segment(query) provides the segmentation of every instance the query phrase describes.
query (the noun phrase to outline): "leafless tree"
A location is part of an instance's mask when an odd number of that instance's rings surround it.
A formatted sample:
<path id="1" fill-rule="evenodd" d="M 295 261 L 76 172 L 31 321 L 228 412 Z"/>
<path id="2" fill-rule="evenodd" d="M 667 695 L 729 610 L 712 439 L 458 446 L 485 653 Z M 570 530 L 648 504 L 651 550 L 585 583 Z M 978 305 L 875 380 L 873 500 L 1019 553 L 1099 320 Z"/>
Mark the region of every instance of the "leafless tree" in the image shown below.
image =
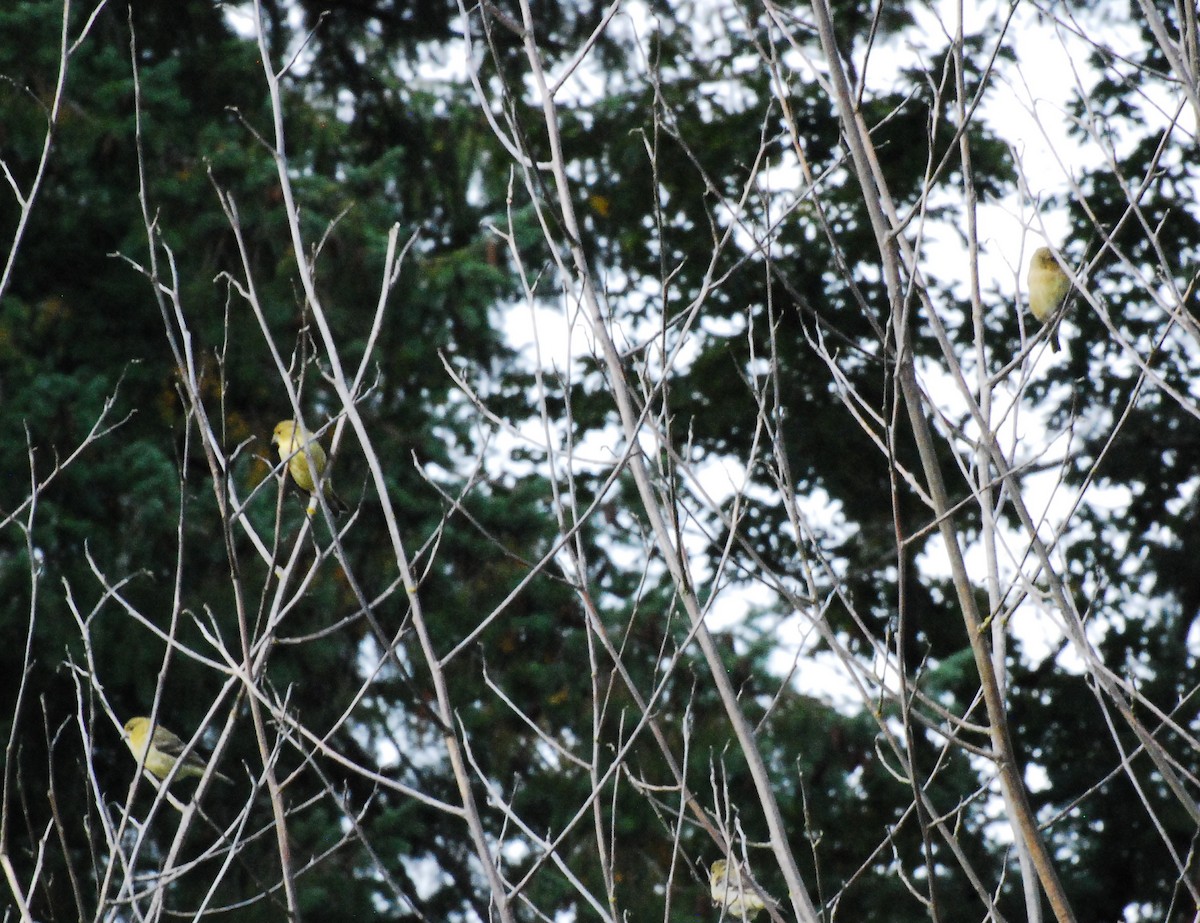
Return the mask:
<path id="1" fill-rule="evenodd" d="M 839 895 L 821 895 L 801 871 L 800 835 L 786 828 L 778 802 L 781 784 L 728 671 L 711 625 L 741 560 L 753 562 L 753 582 L 828 650 L 845 691 L 878 723 L 878 756 L 912 796 L 900 825 L 917 825 L 926 843 L 925 869 L 895 868 L 932 919 L 1002 919 L 994 889 L 1007 870 L 979 867 L 966 838 L 1001 836 L 1015 850 L 1028 920 L 1041 921 L 1043 898 L 1059 923 L 1077 919 L 1046 827 L 1030 805 L 1030 772 L 1010 722 L 1007 638 L 1017 620 L 1057 637 L 1112 727 L 1113 770 L 1135 787 L 1164 785 L 1191 823 L 1200 825 L 1196 784 L 1171 746 L 1197 747 L 1193 730 L 1167 704 L 1147 698 L 1122 664 L 1105 663 L 1088 620 L 1089 600 L 1065 575 L 1063 546 L 1094 481 L 1070 498 L 1055 484 L 1054 517 L 1046 513 L 1046 480 L 1027 477 L 1059 435 L 1013 422 L 1030 405 L 1029 385 L 1048 358 L 1046 334 L 1030 332 L 1017 356 L 998 353 L 988 317 L 1021 310 L 1018 280 L 1006 304 L 990 304 L 979 269 L 983 235 L 968 126 L 980 116 L 980 87 L 1003 78 L 989 66 L 969 79 L 963 6 L 935 10 L 952 53 L 931 84 L 934 112 L 951 112 L 956 141 L 943 162 L 930 161 L 919 197 L 903 205 L 891 188 L 860 99 L 870 88 L 870 58 L 839 47 L 832 6 L 817 0 L 802 11 L 767 1 L 740 11 L 771 35 L 756 64 L 769 74 L 788 155 L 764 135 L 736 195 L 711 186 L 713 240 L 704 282 L 682 309 L 630 326 L 583 245 L 577 177 L 563 145 L 560 100 L 585 79 L 591 45 L 609 29 L 638 30 L 619 0 L 606 9 L 568 67 L 549 73 L 530 0 L 518 0 L 519 18 L 460 2 L 462 29 L 480 112 L 509 156 L 511 211 L 533 208 L 550 258 L 549 271 L 529 265 L 511 223 L 493 228 L 519 278 L 530 318 L 558 311 L 560 324 L 534 327 L 532 336 L 568 361 L 532 356 L 540 390 L 529 419 L 514 419 L 495 409 L 470 372 L 446 359 L 445 370 L 488 427 L 536 454 L 546 475 L 558 541 L 529 571 L 570 585 L 587 625 L 591 698 L 577 704 L 593 731 L 610 718 L 610 676 L 636 708 L 614 749 L 595 736 L 572 745 L 540 732 L 531 707 L 485 676 L 497 704 L 525 720 L 551 758 L 587 774 L 591 789 L 564 830 L 544 830 L 522 813 L 511 789 L 479 768 L 479 746 L 459 719 L 448 676 L 471 667 L 464 655 L 521 591 L 473 623 L 450 650 L 438 650 L 430 634 L 420 572 L 437 553 L 437 536 L 410 536 L 388 493 L 386 459 L 362 403 L 370 391 L 373 356 L 409 246 L 393 227 L 361 360 L 349 366 L 315 279 L 322 241 L 306 238 L 294 193 L 282 78 L 297 62 L 277 59 L 258 24 L 258 47 L 274 120 L 267 131 L 245 122 L 275 165 L 299 289 L 336 405 L 318 413 L 297 385 L 301 356 L 278 340 L 266 318 L 234 195 L 212 181 L 243 262 L 213 285 L 255 318 L 284 406 L 338 452 L 351 450 L 365 460 L 394 571 L 383 585 L 356 572 L 341 543 L 361 519 L 336 520 L 322 495 L 297 533 L 283 528 L 284 465 L 246 497 L 231 472 L 245 445 L 224 449 L 219 404 L 204 390 L 192 319 L 150 188 L 140 187 L 147 256 L 122 255 L 154 293 L 193 439 L 201 449 L 222 525 L 238 632 L 227 634 L 214 614 L 185 608 L 183 539 L 174 572 L 175 604 L 168 621 L 138 609 L 122 592 L 129 575 L 93 570 L 102 598 L 90 609 L 69 598 L 87 658 L 71 666 L 80 706 L 73 725 L 91 753 L 97 726 L 122 733 L 90 645 L 99 610 L 116 607 L 131 626 L 166 645 L 150 716 L 162 717 L 167 674 L 180 659 L 211 672 L 217 692 L 187 744 L 210 741 L 213 763 L 246 716 L 258 749 L 239 811 L 218 823 L 203 811 L 211 774 L 186 801 L 145 775 L 115 804 L 89 779 L 100 821 L 94 897 L 73 877 L 80 918 L 165 920 L 170 883 L 185 875 L 210 876 L 210 903 L 247 844 L 274 838 L 279 872 L 263 873 L 259 898 L 277 901 L 298 921 L 297 878 L 325 855 L 299 860 L 288 831 L 308 805 L 291 801 L 289 772 L 320 774 L 324 762 L 460 823 L 474 851 L 480 916 L 551 919 L 556 908 L 534 907 L 489 830 L 512 830 L 538 858 L 537 873 L 562 876 L 582 913 L 617 923 L 635 900 L 618 885 L 614 856 L 631 847 L 614 828 L 608 806 L 618 789 L 647 800 L 672 834 L 672 863 L 662 881 L 662 911 L 713 857 L 728 857 L 751 870 L 777 869 L 787 894 L 768 895 L 747 875 L 773 920 L 837 920 Z M 776 330 L 786 297 L 746 307 L 747 342 L 770 344 L 739 396 L 755 435 L 750 455 L 729 460 L 729 482 L 719 491 L 681 446 L 670 392 L 702 335 L 702 321 L 731 255 L 772 275 L 779 229 L 803 216 L 843 252 L 826 212 L 828 174 L 814 172 L 787 88 L 819 80 L 838 116 L 846 154 L 837 169 L 853 177 L 867 209 L 887 304 L 878 339 L 889 355 L 885 403 L 855 387 L 835 330 L 814 322 L 807 344 L 851 426 L 863 432 L 889 467 L 895 490 L 921 498 L 924 522 L 895 522 L 897 574 L 907 573 L 911 542 L 935 532 L 962 624 L 980 684 L 976 701 L 964 714 L 950 711 L 917 682 L 921 666 L 905 662 L 901 634 L 881 639 L 845 587 L 840 563 L 820 554 L 810 507 L 788 468 L 787 431 L 796 413 L 779 389 Z M 429 747 L 453 772 L 455 797 L 444 801 L 340 750 L 331 730 L 308 727 L 266 678 L 283 627 L 323 568 L 342 570 L 371 626 L 374 650 L 342 715 L 347 725 L 379 672 L 393 666 L 428 678 L 436 737 Z M 1161 251 L 1152 277 L 1099 222 L 1093 263 L 1070 268 L 1078 309 L 1099 317 L 1138 378 L 1134 396 L 1152 393 L 1198 418 L 1196 401 L 1157 372 L 1152 354 L 1167 338 L 1194 353 L 1199 332 L 1187 306 L 1196 280 Z M 609 551 L 586 538 L 584 529 L 622 479 L 632 483 L 647 576 L 669 578 L 688 627 L 685 646 L 665 642 L 653 681 L 637 680 L 599 609 L 593 562 Z M 731 805 L 718 768 L 698 777 L 686 735 L 663 728 L 658 702 L 688 648 L 699 651 L 754 783 L 755 803 Z M 1141 3 L 1171 73 L 1159 76 L 1172 105 L 1163 121 L 1162 158 L 1195 143 L 1184 116 L 1198 113 L 1195 11 L 1187 6 L 1178 36 L 1146 2 Z M 952 209 L 965 246 L 958 283 L 968 292 L 970 336 L 955 336 L 931 275 L 940 274 L 934 205 L 947 170 L 958 175 Z M 585 357 L 599 369 L 615 415 L 606 456 L 574 441 L 571 411 L 550 399 Z M 1128 339 L 1088 276 L 1099 259 L 1117 260 L 1148 294 L 1165 331 L 1157 343 Z M 11 756 L 32 721 L 32 703 L 18 699 L 7 753 L 0 852 L 11 901 L 25 921 L 40 866 L 22 881 L 10 859 L 14 847 L 34 853 L 58 848 L 62 829 L 47 828 L 34 843 L 13 843 Z M 761 491 L 784 506 L 800 573 L 777 573 L 745 534 L 744 500 Z M 78 449 L 45 471 L 31 447 L 29 500 L 6 518 L 29 536 L 31 634 L 42 594 L 34 546 L 40 490 L 116 425 L 104 415 Z M 973 760 L 979 779 L 949 814 L 927 796 L 944 763 L 922 768 L 911 759 L 916 738 Z M 524 45 L 526 108 L 513 105 L 485 75 L 495 29 L 517 33 Z M 323 777 L 323 798 L 340 806 L 345 841 L 358 840 L 400 906 L 412 901 L 360 821 L 365 810 Z M 1128 221 L 1155 238 L 1138 179 L 1126 179 L 1098 113 L 1079 126 L 1125 186 Z M 952 860 L 971 884 L 979 903 L 971 908 L 942 906 L 929 883 Z M 965 805 L 997 803 L 1006 832 L 974 831 L 960 823 Z M 603 892 L 588 885 L 559 847 L 585 837 Z M 468 492 L 505 462 L 489 447 L 464 462 Z M 655 785 L 638 775 L 633 757 L 647 747 L 671 770 L 669 785 Z M 686 151 L 692 143 L 658 95 L 650 123 Z M 59 91 L 48 115 L 47 154 L 72 49 L 87 38 L 64 30 Z M 265 534 L 246 513 L 250 501 L 275 492 L 275 532 Z M 851 640 L 824 617 L 834 598 L 855 616 L 859 632 Z M 1179 887 L 1200 907 L 1192 855 L 1176 855 Z M 682 854 L 685 824 L 711 837 L 710 856 Z M 171 811 L 179 817 L 165 851 L 147 833 Z M 28 190 L 7 177 L 23 215 L 35 205 L 42 172 Z M 602 472 L 604 489 L 589 501 L 574 480 L 580 472 Z M 372 615 L 392 603 L 407 613 L 400 628 L 386 631 Z M 865 867 L 890 855 L 893 831 L 882 827 Z M 912 346 L 917 329 L 929 330 L 940 351 L 922 359 Z M 749 842 L 740 819 L 760 816 L 769 841 Z M 135 796 L 149 784 L 158 790 L 148 814 L 134 812 Z M 665 263 L 648 289 L 666 293 L 677 267 Z M 1002 19 L 986 61 L 1014 41 Z M 206 646 L 184 644 L 177 631 L 184 622 L 199 629 Z M 897 445 L 916 444 L 920 469 L 904 467 Z M 1108 441 L 1117 439 L 1130 408 L 1113 408 Z M 5 290 L 25 223 L 23 216 L 0 282 Z M 524 141 L 536 130 L 550 154 L 540 162 Z M 209 845 L 185 860 L 182 844 L 193 833 Z M 832 268 L 854 292 L 858 277 L 844 261 Z M 462 496 L 450 498 L 445 528 L 455 528 Z M 647 135 L 642 153 L 655 167 L 656 143 Z M 211 903 L 185 911 L 195 918 L 218 908 Z M 747 26 L 732 10 L 723 28 Z M 1146 798 L 1150 822 L 1165 824 Z M 773 179 L 785 165 L 793 184 Z"/>

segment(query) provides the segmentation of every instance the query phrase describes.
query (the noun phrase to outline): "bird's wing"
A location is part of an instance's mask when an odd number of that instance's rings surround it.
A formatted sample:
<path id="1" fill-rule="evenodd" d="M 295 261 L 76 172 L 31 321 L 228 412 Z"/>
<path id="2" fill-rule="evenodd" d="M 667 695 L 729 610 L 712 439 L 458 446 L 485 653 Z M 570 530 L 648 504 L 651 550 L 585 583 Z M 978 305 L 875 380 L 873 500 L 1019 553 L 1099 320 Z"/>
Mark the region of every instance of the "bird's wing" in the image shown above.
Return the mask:
<path id="1" fill-rule="evenodd" d="M 177 736 L 173 732 L 160 728 L 155 731 L 154 740 L 154 744 L 160 751 L 169 756 L 176 757 L 182 754 L 185 748 L 184 742 Z"/>
<path id="2" fill-rule="evenodd" d="M 306 446 L 306 450 L 310 455 L 313 464 L 318 474 L 323 474 L 327 463 L 327 457 L 324 448 L 314 437 Z"/>

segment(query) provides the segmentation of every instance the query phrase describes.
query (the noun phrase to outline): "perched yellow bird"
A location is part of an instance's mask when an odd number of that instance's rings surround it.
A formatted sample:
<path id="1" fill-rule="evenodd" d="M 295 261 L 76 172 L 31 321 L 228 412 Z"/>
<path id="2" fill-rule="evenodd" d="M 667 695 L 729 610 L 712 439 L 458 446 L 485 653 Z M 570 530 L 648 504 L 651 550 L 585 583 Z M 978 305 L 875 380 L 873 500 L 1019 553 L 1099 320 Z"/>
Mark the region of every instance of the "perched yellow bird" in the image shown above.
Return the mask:
<path id="1" fill-rule="evenodd" d="M 1071 282 L 1050 249 L 1042 246 L 1034 252 L 1030 262 L 1027 279 L 1030 309 L 1035 318 L 1044 324 L 1050 322 L 1071 288 Z M 1050 338 L 1052 350 L 1056 353 L 1060 348 L 1057 327 L 1052 332 Z"/>
<path id="2" fill-rule="evenodd" d="M 310 432 L 302 426 L 290 420 L 279 421 L 274 429 L 271 444 L 276 447 L 281 461 L 287 463 L 288 472 L 296 485 L 307 494 L 315 494 L 316 490 L 312 475 L 313 470 L 321 480 L 324 496 L 332 511 L 337 515 L 343 514 L 348 508 L 333 490 L 329 479 L 324 476 L 327 463 L 327 456 L 322 446 Z"/>
<path id="3" fill-rule="evenodd" d="M 713 903 L 719 906 L 723 904 L 728 914 L 745 919 L 751 919 L 766 907 L 765 903 L 736 865 L 732 866 L 724 859 L 713 861 L 710 872 L 710 884 Z"/>
<path id="4" fill-rule="evenodd" d="M 135 717 L 128 720 L 124 726 L 126 741 L 136 760 L 142 763 L 149 772 L 160 780 L 166 780 L 185 748 L 184 742 L 172 732 L 160 726 L 155 726 L 151 735 L 150 719 L 146 717 Z M 207 763 L 197 755 L 188 752 L 175 778 L 200 777 L 205 774 Z M 213 770 L 213 775 L 218 779 L 228 783 L 231 779 Z"/>

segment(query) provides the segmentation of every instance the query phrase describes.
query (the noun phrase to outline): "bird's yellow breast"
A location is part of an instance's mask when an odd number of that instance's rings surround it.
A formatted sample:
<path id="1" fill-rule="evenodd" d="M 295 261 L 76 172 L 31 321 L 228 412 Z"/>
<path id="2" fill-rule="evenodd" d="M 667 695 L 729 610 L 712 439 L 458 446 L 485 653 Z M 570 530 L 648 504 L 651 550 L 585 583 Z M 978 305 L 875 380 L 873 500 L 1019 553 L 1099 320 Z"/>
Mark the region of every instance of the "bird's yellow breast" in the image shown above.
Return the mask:
<path id="1" fill-rule="evenodd" d="M 1045 322 L 1054 312 L 1070 290 L 1070 281 L 1051 252 L 1046 248 L 1041 248 L 1035 253 L 1030 265 L 1028 277 L 1029 301 L 1030 310 L 1039 322 Z"/>

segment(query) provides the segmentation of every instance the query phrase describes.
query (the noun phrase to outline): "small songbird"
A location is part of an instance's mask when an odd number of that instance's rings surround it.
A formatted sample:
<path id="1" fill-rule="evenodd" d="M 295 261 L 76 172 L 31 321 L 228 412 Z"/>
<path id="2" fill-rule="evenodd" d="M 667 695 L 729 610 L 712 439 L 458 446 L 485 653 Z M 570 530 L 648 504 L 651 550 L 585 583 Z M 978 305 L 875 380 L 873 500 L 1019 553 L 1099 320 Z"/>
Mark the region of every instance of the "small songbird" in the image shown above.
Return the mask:
<path id="1" fill-rule="evenodd" d="M 748 876 L 744 877 L 740 869 L 735 865 L 731 866 L 725 859 L 713 861 L 710 872 L 710 884 L 713 903 L 719 906 L 723 905 L 729 914 L 744 920 L 751 919 L 767 906 L 759 895 L 750 885 Z"/>
<path id="2" fill-rule="evenodd" d="M 1072 284 L 1052 252 L 1048 247 L 1041 247 L 1035 251 L 1030 261 L 1027 279 L 1030 311 L 1038 321 L 1045 324 L 1053 321 L 1057 310 L 1067 295 Z M 1052 350 L 1056 353 L 1060 348 L 1057 327 L 1052 330 L 1050 338 Z"/>
<path id="3" fill-rule="evenodd" d="M 154 776 L 161 781 L 166 779 L 171 772 L 185 748 L 184 742 L 172 732 L 160 726 L 154 726 L 152 735 L 150 720 L 146 717 L 135 717 L 128 720 L 124 726 L 126 742 L 134 756 Z M 175 778 L 200 777 L 206 773 L 207 762 L 193 753 L 187 753 Z M 212 774 L 221 781 L 232 783 L 229 778 L 214 770 Z"/>
<path id="4" fill-rule="evenodd" d="M 348 509 L 343 501 L 336 495 L 328 478 L 324 476 L 327 464 L 327 456 L 322 446 L 310 432 L 302 426 L 290 420 L 282 420 L 274 428 L 271 444 L 277 447 L 280 460 L 287 463 L 287 469 L 293 481 L 301 490 L 311 495 L 317 493 L 312 474 L 314 470 L 321 483 L 322 490 L 331 510 L 337 515 L 342 515 Z"/>

